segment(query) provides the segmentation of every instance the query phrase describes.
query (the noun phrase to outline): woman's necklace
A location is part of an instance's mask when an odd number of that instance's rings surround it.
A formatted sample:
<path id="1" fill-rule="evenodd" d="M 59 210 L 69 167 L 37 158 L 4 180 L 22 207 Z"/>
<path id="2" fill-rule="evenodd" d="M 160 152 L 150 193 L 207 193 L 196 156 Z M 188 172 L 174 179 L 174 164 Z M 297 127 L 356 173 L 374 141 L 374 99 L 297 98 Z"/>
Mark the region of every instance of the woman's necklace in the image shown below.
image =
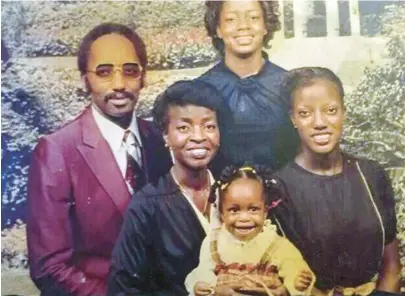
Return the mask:
<path id="1" fill-rule="evenodd" d="M 208 199 L 210 191 L 210 176 L 208 170 L 207 173 L 207 183 L 202 190 L 197 191 L 182 184 L 178 181 L 173 171 L 171 169 L 171 173 L 174 180 L 179 187 L 180 191 L 185 195 L 191 198 L 194 204 L 201 213 L 206 214 L 208 205 Z"/>

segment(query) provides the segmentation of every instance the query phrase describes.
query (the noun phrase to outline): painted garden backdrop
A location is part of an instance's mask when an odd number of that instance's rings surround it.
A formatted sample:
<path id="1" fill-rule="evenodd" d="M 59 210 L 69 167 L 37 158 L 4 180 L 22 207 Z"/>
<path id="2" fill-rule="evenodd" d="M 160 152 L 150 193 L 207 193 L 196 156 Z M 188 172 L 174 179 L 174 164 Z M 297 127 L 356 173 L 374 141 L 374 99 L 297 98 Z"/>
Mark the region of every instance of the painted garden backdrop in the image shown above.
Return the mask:
<path id="1" fill-rule="evenodd" d="M 30 154 L 39 137 L 56 129 L 64 122 L 76 116 L 89 101 L 84 92 L 76 66 L 76 54 L 80 40 L 90 28 L 102 22 L 111 21 L 125 24 L 138 31 L 147 44 L 149 63 L 146 88 L 142 92 L 139 113 L 148 118 L 152 101 L 165 87 L 179 79 L 196 77 L 214 64 L 218 57 L 206 35 L 203 23 L 204 3 L 200 1 L 179 2 L 115 1 L 75 1 L 35 2 L 1 1 L 2 72 L 1 77 L 1 160 L 2 287 L 2 295 L 13 292 L 28 295 L 37 294 L 27 278 L 27 262 L 25 237 L 26 185 Z M 293 1 L 279 1 L 283 28 L 276 36 L 268 53 L 272 61 L 287 69 L 311 65 L 326 66 L 337 72 L 344 82 L 347 93 L 348 118 L 342 143 L 345 150 L 356 155 L 369 157 L 382 163 L 389 172 L 396 192 L 399 237 L 401 241 L 402 264 L 405 265 L 405 42 L 405 3 L 400 1 L 348 1 L 340 0 L 312 1 L 297 0 Z"/>

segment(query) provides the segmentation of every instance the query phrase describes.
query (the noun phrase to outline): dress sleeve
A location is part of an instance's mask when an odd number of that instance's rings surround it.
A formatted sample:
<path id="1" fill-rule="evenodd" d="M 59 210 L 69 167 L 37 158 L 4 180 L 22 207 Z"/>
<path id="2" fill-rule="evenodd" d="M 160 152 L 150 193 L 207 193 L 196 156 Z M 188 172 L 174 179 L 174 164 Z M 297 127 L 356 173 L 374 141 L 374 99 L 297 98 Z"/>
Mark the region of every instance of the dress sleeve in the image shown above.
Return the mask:
<path id="1" fill-rule="evenodd" d="M 278 237 L 275 243 L 275 247 L 272 253 L 271 259 L 277 266 L 279 271 L 279 275 L 283 280 L 284 284 L 291 295 L 311 295 L 311 291 L 315 282 L 315 276 L 303 258 L 301 254 L 297 248 L 293 244 L 283 237 Z M 313 278 L 312 282 L 308 288 L 304 291 L 300 291 L 296 290 L 294 282 L 296 278 L 302 270 L 307 270 L 312 272 Z"/>
<path id="2" fill-rule="evenodd" d="M 153 262 L 152 261 L 153 256 L 151 253 L 152 247 L 153 221 L 150 217 L 150 209 L 146 201 L 147 198 L 139 191 L 132 199 L 130 206 L 128 208 L 120 234 L 112 255 L 112 263 L 109 276 L 108 287 L 108 295 L 142 295 L 151 291 L 155 288 L 152 271 Z"/>
<path id="3" fill-rule="evenodd" d="M 385 232 L 385 245 L 389 244 L 395 240 L 397 231 L 396 226 L 397 225 L 395 209 L 395 203 L 394 192 L 392 187 L 391 182 L 385 170 L 381 166 L 377 164 L 375 167 L 376 185 L 377 190 L 376 190 L 381 204 L 380 209 L 382 216 Z"/>
<path id="4" fill-rule="evenodd" d="M 210 235 L 207 235 L 202 244 L 200 253 L 199 264 L 192 272 L 187 275 L 185 282 L 185 286 L 190 295 L 194 295 L 193 291 L 195 284 L 199 281 L 204 282 L 210 284 L 214 286 L 216 285 L 217 277 L 214 272 L 215 264 L 211 257 L 210 244 Z"/>
<path id="5" fill-rule="evenodd" d="M 34 151 L 29 171 L 28 196 L 27 236 L 30 272 L 33 280 L 41 291 L 41 295 L 68 295 L 72 294 L 81 296 L 90 295 L 105 295 L 105 282 L 101 279 L 89 276 L 72 263 L 74 248 L 73 222 L 71 218 L 74 205 L 74 201 L 71 196 L 72 192 L 68 169 L 61 149 L 58 144 L 45 136 L 40 141 Z"/>

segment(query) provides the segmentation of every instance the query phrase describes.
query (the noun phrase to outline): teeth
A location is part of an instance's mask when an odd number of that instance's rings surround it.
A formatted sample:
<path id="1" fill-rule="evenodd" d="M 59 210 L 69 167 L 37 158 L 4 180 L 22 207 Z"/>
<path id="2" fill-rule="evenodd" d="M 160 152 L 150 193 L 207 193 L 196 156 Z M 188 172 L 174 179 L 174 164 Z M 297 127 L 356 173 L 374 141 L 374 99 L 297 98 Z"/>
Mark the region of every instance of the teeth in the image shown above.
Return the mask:
<path id="1" fill-rule="evenodd" d="M 127 104 L 128 100 L 124 98 L 119 98 L 121 99 L 110 99 L 110 102 L 114 104 L 115 105 L 123 105 Z"/>
<path id="2" fill-rule="evenodd" d="M 313 140 L 314 139 L 316 143 L 321 144 L 325 144 L 329 142 L 330 136 L 329 134 L 324 134 L 322 135 L 317 135 L 313 136 Z"/>
<path id="3" fill-rule="evenodd" d="M 250 232 L 254 229 L 252 228 L 237 228 L 236 230 L 237 232 L 245 234 Z"/>
<path id="4" fill-rule="evenodd" d="M 246 44 L 244 43 L 249 43 L 251 42 L 253 38 L 249 36 L 244 36 L 242 37 L 238 37 L 235 39 L 239 42 L 238 43 Z"/>
<path id="5" fill-rule="evenodd" d="M 208 152 L 206 149 L 194 149 L 190 150 L 191 155 L 197 158 L 202 158 L 206 156 Z"/>

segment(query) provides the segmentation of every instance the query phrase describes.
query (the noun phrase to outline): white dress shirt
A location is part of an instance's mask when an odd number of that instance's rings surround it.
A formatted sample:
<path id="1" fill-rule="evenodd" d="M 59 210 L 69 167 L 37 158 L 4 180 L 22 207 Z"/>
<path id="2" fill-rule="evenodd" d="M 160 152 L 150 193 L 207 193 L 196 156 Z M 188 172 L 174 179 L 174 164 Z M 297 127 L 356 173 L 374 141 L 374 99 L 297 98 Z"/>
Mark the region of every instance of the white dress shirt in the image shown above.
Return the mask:
<path id="1" fill-rule="evenodd" d="M 131 134 L 128 137 L 126 143 L 123 142 L 124 134 L 126 130 L 111 121 L 101 114 L 101 112 L 93 103 L 92 108 L 92 112 L 97 125 L 103 137 L 109 145 L 112 151 L 123 177 L 125 178 L 126 169 L 127 165 L 127 159 L 126 155 L 127 151 L 131 154 L 142 168 L 142 163 L 141 150 L 142 144 L 136 117 L 134 112 L 132 120 L 127 130 L 131 130 Z"/>

